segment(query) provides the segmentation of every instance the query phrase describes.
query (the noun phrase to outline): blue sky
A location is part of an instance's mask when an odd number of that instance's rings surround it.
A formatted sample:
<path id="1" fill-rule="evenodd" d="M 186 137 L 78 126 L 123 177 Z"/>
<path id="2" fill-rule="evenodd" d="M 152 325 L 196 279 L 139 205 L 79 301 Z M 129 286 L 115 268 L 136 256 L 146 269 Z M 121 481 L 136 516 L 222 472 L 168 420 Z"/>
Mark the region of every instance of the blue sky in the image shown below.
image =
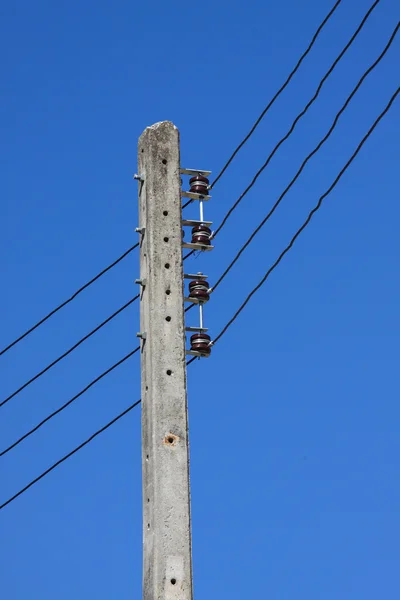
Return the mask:
<path id="1" fill-rule="evenodd" d="M 398 596 L 400 515 L 399 456 L 399 348 L 398 149 L 400 105 L 398 100 L 294 247 L 206 361 L 195 362 L 189 370 L 189 393 L 195 598 L 348 599 Z M 182 166 L 210 169 L 216 174 L 288 74 L 334 1 L 204 2 L 198 7 L 181 2 L 29 2 L 25 0 L 2 5 L 0 46 L 3 57 L 1 128 L 1 279 L 2 346 L 11 341 L 136 241 L 137 212 L 136 143 L 145 126 L 169 119 L 180 128 Z M 89 598 L 141 598 L 141 436 L 139 407 L 0 513 L 2 597 L 8 600 Z M 397 88 L 400 42 L 397 38 L 387 55 L 363 85 L 327 142 L 207 305 L 205 315 L 211 334 L 217 333 L 282 250 Z M 319 98 L 284 145 L 218 237 L 215 251 L 191 261 L 190 270 L 206 272 L 214 282 L 293 176 L 306 155 L 322 137 L 363 72 L 382 51 L 400 15 L 397 0 L 381 0 L 356 41 L 326 83 Z M 356 28 L 372 1 L 343 1 L 294 79 L 215 189 L 205 216 L 217 225 L 313 93 L 320 80 Z M 135 356 L 0 461 L 1 503 L 140 396 L 139 356 Z M 134 295 L 139 255 L 133 253 L 62 311 L 0 359 L 2 397 L 8 395 Z M 5 447 L 137 345 L 138 308 L 136 303 L 1 410 L 0 443 Z"/>

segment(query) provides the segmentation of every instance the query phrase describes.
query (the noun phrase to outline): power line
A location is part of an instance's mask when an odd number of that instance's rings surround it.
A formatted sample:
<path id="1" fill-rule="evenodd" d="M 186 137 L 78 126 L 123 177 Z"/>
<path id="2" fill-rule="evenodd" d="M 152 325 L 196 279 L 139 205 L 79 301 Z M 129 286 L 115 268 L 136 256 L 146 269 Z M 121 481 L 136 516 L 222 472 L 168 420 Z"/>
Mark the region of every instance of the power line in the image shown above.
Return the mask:
<path id="1" fill-rule="evenodd" d="M 98 430 L 82 443 L 59 460 L 37 477 L 6 501 L 0 505 L 0 510 L 5 507 L 21 495 L 57 467 L 84 447 L 99 435 L 141 403 L 141 399 L 140 399 L 131 405 L 104 426 Z M 185 364 L 190 365 L 196 357 L 194 357 Z M 138 347 L 129 355 L 124 360 L 137 351 Z"/>
<path id="2" fill-rule="evenodd" d="M 81 339 L 65 352 L 38 373 L 26 382 L 20 387 L 1 402 L 0 407 L 1 407 L 8 402 L 26 388 L 32 383 L 43 375 L 59 362 L 71 353 L 85 341 L 88 339 L 127 308 L 140 297 L 140 293 L 121 307 L 95 328 Z"/>
<path id="3" fill-rule="evenodd" d="M 51 311 L 39 321 L 11 343 L 0 351 L 0 357 L 21 341 L 56 313 L 73 300 L 82 292 L 121 261 L 135 249 L 140 245 L 137 243 L 131 247 L 112 263 L 81 287 L 71 296 Z M 190 200 L 182 206 L 182 209 L 186 208 L 193 200 Z M 190 253 L 182 259 L 184 260 L 193 253 Z M 0 407 L 4 404 L 0 403 Z"/>
<path id="4" fill-rule="evenodd" d="M 141 348 L 139 346 L 133 350 L 107 370 L 90 382 L 87 386 L 60 407 L 54 411 L 35 426 L 23 435 L 8 447 L 0 453 L 0 457 L 4 455 L 17 446 L 23 441 L 34 433 L 47 422 L 60 413 L 91 388 L 95 384 L 136 353 Z"/>
<path id="5" fill-rule="evenodd" d="M 182 210 L 186 208 L 189 204 L 191 204 L 193 200 L 191 199 L 189 200 L 182 206 Z"/>
<path id="6" fill-rule="evenodd" d="M 51 311 L 33 326 L 7 346 L 0 351 L 0 356 L 4 354 L 36 329 L 56 313 L 72 301 L 83 291 L 120 262 L 136 248 L 140 245 L 137 243 L 131 247 L 112 263 L 100 272 L 94 277 L 77 290 L 74 294 Z"/>
<path id="7" fill-rule="evenodd" d="M 396 26 L 387 44 L 382 52 L 375 61 L 366 71 L 362 76 L 353 90 L 341 108 L 336 115 L 331 126 L 326 134 L 312 151 L 308 155 L 303 162 L 296 174 L 279 197 L 269 212 L 253 232 L 248 239 L 222 274 L 212 288 L 212 292 L 217 288 L 235 264 L 241 255 L 253 240 L 256 235 L 270 218 L 286 194 L 297 180 L 304 169 L 308 161 L 317 153 L 333 132 L 341 116 L 366 78 L 381 61 L 389 49 L 400 27 L 400 21 Z"/>
<path id="8" fill-rule="evenodd" d="M 306 56 L 308 55 L 317 39 L 317 38 L 325 25 L 333 14 L 341 2 L 341 0 L 338 0 L 319 26 L 305 51 L 301 56 L 296 65 L 289 75 L 284 83 L 276 93 L 267 105 L 258 118 L 249 132 L 237 147 L 224 166 L 210 187 L 213 188 L 218 181 L 222 176 L 240 150 L 251 136 L 261 121 L 280 95 L 285 89 L 301 65 Z"/>
<path id="9" fill-rule="evenodd" d="M 246 189 L 242 193 L 227 213 L 219 226 L 214 233 L 214 238 L 224 226 L 230 216 L 242 200 L 254 185 L 260 175 L 268 165 L 280 146 L 290 137 L 299 121 L 308 110 L 317 98 L 324 84 L 339 62 L 359 34 L 370 15 L 380 1 L 381 0 L 375 0 L 363 18 L 361 22 L 349 41 L 332 64 L 320 82 L 313 96 L 293 122 L 290 128 L 283 138 L 279 141 L 253 179 Z"/>
<path id="10" fill-rule="evenodd" d="M 307 219 L 292 239 L 290 243 L 267 273 L 261 281 L 252 291 L 230 321 L 225 326 L 214 341 L 214 343 L 218 341 L 236 319 L 252 297 L 263 284 L 273 270 L 276 268 L 283 257 L 290 249 L 301 232 L 306 228 L 315 212 L 320 208 L 324 199 L 335 187 L 370 135 L 383 117 L 389 110 L 392 104 L 400 91 L 399 87 L 385 109 L 379 116 L 359 145 L 351 157 L 328 190 L 321 196 L 316 206 L 310 213 Z M 121 413 L 106 425 L 92 435 L 88 439 L 58 461 L 43 473 L 31 482 L 11 498 L 1 505 L 0 509 L 2 509 L 50 472 L 86 445 L 101 433 L 121 418 L 141 402 L 140 399 Z M 0 454 L 0 456 L 6 453 L 35 431 L 50 419 L 61 411 L 103 377 L 140 349 L 140 347 L 138 347 L 118 362 L 92 382 L 83 390 L 60 408 L 45 419 L 6 450 Z M 0 354 L 2 354 L 32 331 L 63 306 L 72 300 L 79 293 L 123 258 L 138 245 L 138 243 L 114 263 L 96 277 L 77 292 L 71 298 L 61 305 L 25 334 L 4 350 Z M 379 1 L 376 1 L 369 11 L 370 13 Z M 195 356 L 186 363 L 190 364 L 195 360 Z"/>
<path id="11" fill-rule="evenodd" d="M 98 430 L 82 443 L 55 463 L 23 488 L 2 504 L 0 506 L 0 510 L 5 507 L 21 495 L 36 483 L 73 455 L 76 453 L 116 422 L 124 416 L 139 404 L 142 400 L 139 400 L 131 405 L 117 416 L 100 429 Z"/>
<path id="12" fill-rule="evenodd" d="M 282 259 L 285 255 L 292 247 L 295 241 L 310 222 L 314 214 L 318 211 L 321 206 L 323 201 L 335 187 L 345 172 L 357 155 L 368 138 L 372 133 L 380 121 L 389 110 L 400 91 L 400 86 L 393 95 L 388 104 L 361 141 L 352 155 L 329 188 L 319 199 L 318 203 L 309 214 L 306 220 L 293 237 L 288 246 L 283 251 L 275 262 L 266 273 L 262 279 L 254 289 L 250 293 L 242 304 L 233 316 L 224 327 L 214 340 L 214 344 L 223 336 L 245 307 L 252 297 L 261 287 L 265 282 L 269 276 L 279 264 Z"/>
<path id="13" fill-rule="evenodd" d="M 83 291 L 103 275 L 115 266 L 135 249 L 139 247 L 139 243 L 132 246 L 118 258 L 81 287 L 71 296 L 51 311 L 39 321 L 11 343 L 0 351 L 0 357 L 4 354 L 45 322 L 52 316 L 73 300 Z M 186 208 L 192 201 L 191 199 L 182 206 L 182 209 Z"/>

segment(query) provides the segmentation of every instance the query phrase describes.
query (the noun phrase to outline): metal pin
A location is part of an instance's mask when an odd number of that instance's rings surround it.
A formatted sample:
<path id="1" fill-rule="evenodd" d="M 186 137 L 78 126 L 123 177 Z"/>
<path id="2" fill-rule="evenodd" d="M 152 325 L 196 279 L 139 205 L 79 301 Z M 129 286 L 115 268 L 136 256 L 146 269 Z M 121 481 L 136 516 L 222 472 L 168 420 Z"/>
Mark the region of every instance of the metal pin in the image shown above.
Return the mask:
<path id="1" fill-rule="evenodd" d="M 146 279 L 135 279 L 135 284 L 142 285 L 140 286 L 145 287 L 146 283 Z"/>
<path id="2" fill-rule="evenodd" d="M 147 336 L 146 333 L 147 332 L 138 332 L 137 334 L 136 332 L 136 337 L 140 338 L 144 340 L 145 340 Z"/>
<path id="3" fill-rule="evenodd" d="M 144 180 L 143 176 L 136 174 L 135 173 L 133 177 L 136 181 L 137 180 L 141 182 L 144 182 Z"/>
<path id="4" fill-rule="evenodd" d="M 201 222 L 205 221 L 204 220 L 204 205 L 203 200 L 199 200 L 200 219 Z"/>
<path id="5" fill-rule="evenodd" d="M 145 231 L 145 227 L 136 227 L 135 230 L 135 232 L 139 233 L 143 235 L 144 235 Z"/>

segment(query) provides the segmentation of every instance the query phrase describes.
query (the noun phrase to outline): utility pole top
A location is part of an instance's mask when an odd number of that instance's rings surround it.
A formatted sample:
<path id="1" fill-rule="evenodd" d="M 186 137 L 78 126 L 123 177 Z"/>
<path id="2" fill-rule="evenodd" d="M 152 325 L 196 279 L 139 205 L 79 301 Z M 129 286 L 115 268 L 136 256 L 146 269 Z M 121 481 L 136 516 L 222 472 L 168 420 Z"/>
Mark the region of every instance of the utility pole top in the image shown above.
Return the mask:
<path id="1" fill-rule="evenodd" d="M 149 136 L 156 136 L 152 139 L 157 139 L 157 143 L 168 143 L 170 137 L 172 132 L 176 132 L 179 138 L 179 132 L 176 126 L 170 121 L 162 121 L 154 124 L 146 128 L 143 132 L 139 139 L 139 154 L 143 148 L 143 144 L 147 143 Z"/>

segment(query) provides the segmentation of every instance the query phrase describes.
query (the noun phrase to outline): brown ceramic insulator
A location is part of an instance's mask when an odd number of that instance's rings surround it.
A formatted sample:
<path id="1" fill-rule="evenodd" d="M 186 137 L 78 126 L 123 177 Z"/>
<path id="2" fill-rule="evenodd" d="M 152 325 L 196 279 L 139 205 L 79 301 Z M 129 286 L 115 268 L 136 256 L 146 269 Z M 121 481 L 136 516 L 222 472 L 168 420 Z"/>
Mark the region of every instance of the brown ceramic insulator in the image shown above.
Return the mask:
<path id="1" fill-rule="evenodd" d="M 192 193 L 196 193 L 204 196 L 208 195 L 208 190 L 209 180 L 205 177 L 201 175 L 197 175 L 193 177 L 189 180 L 190 186 L 190 192 Z"/>
<path id="2" fill-rule="evenodd" d="M 206 292 L 209 288 L 210 287 L 208 282 L 204 280 L 191 280 L 189 284 L 189 290 L 191 291 L 195 289 L 204 289 Z"/>
<path id="3" fill-rule="evenodd" d="M 210 238 L 200 234 L 196 234 L 192 236 L 191 244 L 197 244 L 205 246 L 211 245 Z"/>
<path id="4" fill-rule="evenodd" d="M 200 353 L 209 355 L 211 352 L 211 348 L 210 344 L 211 340 L 210 336 L 204 333 L 198 333 L 192 335 L 190 339 L 191 346 L 191 350 L 200 352 Z"/>
<path id="5" fill-rule="evenodd" d="M 212 233 L 210 228 L 204 225 L 198 225 L 192 228 L 192 243 L 207 245 L 211 245 L 211 241 L 210 241 Z"/>
<path id="6" fill-rule="evenodd" d="M 189 298 L 196 299 L 203 302 L 207 302 L 209 299 L 209 295 L 208 291 L 209 287 L 209 282 L 202 280 L 194 280 L 189 283 Z"/>
<path id="7" fill-rule="evenodd" d="M 201 289 L 196 289 L 192 291 L 190 291 L 189 296 L 190 299 L 195 299 L 204 303 L 208 301 L 210 297 L 206 290 L 205 291 Z"/>

